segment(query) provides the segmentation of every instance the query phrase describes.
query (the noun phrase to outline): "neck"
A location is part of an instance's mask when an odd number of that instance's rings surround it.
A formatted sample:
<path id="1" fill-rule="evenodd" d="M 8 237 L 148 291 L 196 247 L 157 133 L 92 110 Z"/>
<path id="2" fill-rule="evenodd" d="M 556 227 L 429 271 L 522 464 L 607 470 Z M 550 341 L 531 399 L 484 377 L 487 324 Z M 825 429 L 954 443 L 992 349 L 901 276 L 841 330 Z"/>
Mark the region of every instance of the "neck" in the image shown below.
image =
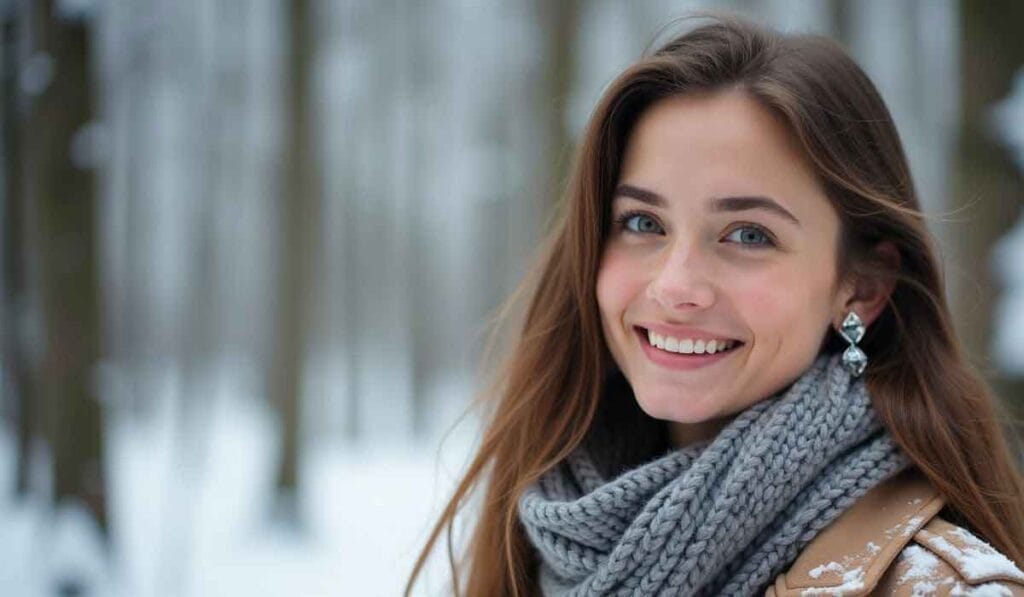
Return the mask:
<path id="1" fill-rule="evenodd" d="M 730 415 L 722 418 L 696 423 L 685 423 L 669 422 L 669 434 L 673 447 L 680 448 L 699 442 L 712 440 L 736 415 Z"/>

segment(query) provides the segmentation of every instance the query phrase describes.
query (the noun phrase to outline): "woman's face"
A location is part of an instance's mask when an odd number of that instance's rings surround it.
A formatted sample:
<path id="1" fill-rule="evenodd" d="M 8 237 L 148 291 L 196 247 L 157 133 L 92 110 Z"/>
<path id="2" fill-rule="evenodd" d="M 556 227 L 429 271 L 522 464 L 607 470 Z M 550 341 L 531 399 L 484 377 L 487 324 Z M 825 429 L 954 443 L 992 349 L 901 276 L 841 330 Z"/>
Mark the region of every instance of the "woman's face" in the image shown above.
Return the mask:
<path id="1" fill-rule="evenodd" d="M 665 98 L 647 109 L 631 131 L 611 209 L 613 222 L 601 257 L 596 288 L 604 335 L 616 363 L 630 383 L 640 407 L 650 416 L 672 422 L 676 444 L 710 438 L 735 414 L 784 388 L 811 365 L 832 322 L 839 320 L 845 297 L 836 292 L 836 266 L 840 221 L 793 136 L 771 112 L 738 91 L 711 95 Z M 724 353 L 707 354 L 708 339 L 735 341 Z M 662 349 L 649 344 L 651 330 L 665 338 Z M 705 354 L 684 354 L 693 345 Z"/>

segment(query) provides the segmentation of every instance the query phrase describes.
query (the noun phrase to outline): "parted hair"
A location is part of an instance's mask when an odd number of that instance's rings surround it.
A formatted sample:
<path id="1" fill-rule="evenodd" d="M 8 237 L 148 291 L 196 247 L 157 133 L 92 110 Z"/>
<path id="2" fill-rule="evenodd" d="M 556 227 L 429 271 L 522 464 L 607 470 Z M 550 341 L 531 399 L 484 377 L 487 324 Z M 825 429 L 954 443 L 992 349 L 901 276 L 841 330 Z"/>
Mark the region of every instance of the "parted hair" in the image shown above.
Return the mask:
<path id="1" fill-rule="evenodd" d="M 1011 450 L 1017 439 L 1005 424 L 1007 411 L 968 360 L 954 329 L 935 243 L 926 225 L 897 130 L 887 108 L 871 80 L 834 40 L 814 34 L 783 34 L 731 14 L 700 13 L 700 24 L 645 54 L 610 83 L 597 104 L 576 147 L 565 189 L 532 269 L 503 305 L 492 327 L 490 348 L 502 346 L 500 362 L 475 402 L 485 409 L 486 424 L 480 444 L 420 553 L 405 589 L 409 595 L 439 537 L 447 530 L 453 592 L 478 596 L 536 594 L 537 560 L 517 517 L 516 503 L 526 487 L 566 457 L 583 440 L 601 407 L 603 385 L 614 365 L 603 336 L 595 290 L 600 257 L 609 227 L 610 203 L 629 133 L 641 114 L 656 101 L 671 96 L 739 89 L 780 117 L 798 140 L 841 221 L 837 268 L 841 279 L 888 275 L 896 281 L 882 313 L 859 343 L 871 360 L 864 374 L 872 403 L 893 438 L 947 500 L 946 515 L 983 538 L 1020 565 L 1024 563 L 1024 479 Z M 468 544 L 457 562 L 451 544 L 454 519 L 473 494 L 482 497 Z M 899 266 L 879 258 L 872 248 L 882 241 L 892 241 L 899 250 Z M 840 350 L 845 343 L 831 328 L 823 342 L 823 350 Z M 512 341 L 494 342 L 504 332 Z"/>

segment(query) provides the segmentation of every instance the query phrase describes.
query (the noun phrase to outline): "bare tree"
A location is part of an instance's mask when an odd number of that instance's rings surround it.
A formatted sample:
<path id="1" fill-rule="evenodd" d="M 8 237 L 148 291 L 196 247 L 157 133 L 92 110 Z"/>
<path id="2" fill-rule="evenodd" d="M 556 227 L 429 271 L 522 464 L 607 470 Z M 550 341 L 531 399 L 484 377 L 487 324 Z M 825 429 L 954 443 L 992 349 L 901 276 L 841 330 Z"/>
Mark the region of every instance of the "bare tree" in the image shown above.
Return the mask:
<path id="1" fill-rule="evenodd" d="M 4 166 L 3 213 L 3 344 L 4 394 L 10 400 L 17 432 L 16 495 L 25 496 L 29 491 L 31 444 L 38 426 L 32 398 L 30 354 L 25 331 L 28 318 L 28 253 L 24 231 L 27 223 L 25 207 L 22 150 L 25 123 L 24 97 L 20 90 L 19 79 L 21 54 L 18 41 L 23 24 L 13 3 L 0 5 L 2 23 L 3 89 L 3 144 Z"/>
<path id="2" fill-rule="evenodd" d="M 1006 150 L 995 141 L 987 131 L 988 112 L 992 105 L 1009 92 L 1014 74 L 1024 62 L 1024 37 L 1020 33 L 1020 23 L 1024 22 L 1024 4 L 1010 0 L 987 2 L 968 0 L 961 6 L 962 30 L 962 120 L 957 157 L 955 200 L 957 209 L 965 208 L 963 233 L 956 235 L 956 253 L 962 257 L 960 268 L 985 262 L 995 241 L 1004 234 L 1016 219 L 1024 192 L 1021 175 L 1014 166 Z M 987 268 L 966 267 L 972 274 L 954 298 L 959 332 L 964 338 L 973 362 L 991 378 L 997 374 L 986 359 L 992 328 L 992 307 L 996 295 L 994 285 Z M 1024 389 L 1022 379 L 995 379 L 1002 396 L 1017 397 Z M 1019 398 L 1013 406 L 1024 409 Z"/>
<path id="3" fill-rule="evenodd" d="M 308 306 L 313 287 L 313 257 L 320 211 L 317 182 L 316 159 L 309 122 L 313 107 L 310 98 L 310 69 L 315 46 L 310 26 L 311 4 L 308 0 L 291 0 L 288 4 L 288 44 L 286 100 L 283 188 L 279 207 L 280 236 L 274 342 L 269 385 L 271 396 L 278 408 L 281 421 L 281 450 L 276 483 L 278 494 L 279 515 L 297 519 L 295 499 L 299 484 L 299 458 L 301 434 L 301 399 L 303 363 L 309 336 Z"/>
<path id="4" fill-rule="evenodd" d="M 566 116 L 574 78 L 575 54 L 574 49 L 580 14 L 580 2 L 576 0 L 567 0 L 556 2 L 537 2 L 538 19 L 546 41 L 546 56 L 539 94 L 540 113 L 545 117 L 544 128 L 546 135 L 541 152 L 544 170 L 541 177 L 542 190 L 537 196 L 553 201 L 557 199 L 569 167 L 569 160 L 574 144 L 568 128 Z M 550 214 L 550 206 L 541 204 L 539 214 Z M 542 232 L 538 227 L 535 234 Z"/>
<path id="5" fill-rule="evenodd" d="M 94 159 L 90 143 L 94 109 L 91 68 L 91 36 L 86 19 L 57 8 L 52 0 L 33 1 L 30 28 L 32 68 L 42 70 L 29 112 L 28 135 L 23 139 L 32 204 L 35 210 L 40 292 L 45 330 L 43 356 L 37 379 L 46 409 L 46 435 L 51 446 L 54 502 L 77 501 L 84 505 L 106 533 L 107 515 L 103 469 L 101 408 L 94 376 L 100 350 Z"/>

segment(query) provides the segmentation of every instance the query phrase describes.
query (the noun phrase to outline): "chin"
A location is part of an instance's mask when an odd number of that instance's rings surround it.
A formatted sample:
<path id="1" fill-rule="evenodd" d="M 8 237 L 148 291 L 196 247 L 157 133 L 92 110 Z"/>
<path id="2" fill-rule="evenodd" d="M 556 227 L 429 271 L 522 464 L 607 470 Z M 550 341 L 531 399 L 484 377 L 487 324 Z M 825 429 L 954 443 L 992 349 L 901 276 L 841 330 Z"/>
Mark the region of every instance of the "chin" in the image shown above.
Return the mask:
<path id="1" fill-rule="evenodd" d="M 699 402 L 695 403 L 682 401 L 678 396 L 670 397 L 652 397 L 642 398 L 638 396 L 636 400 L 638 405 L 646 414 L 656 419 L 679 423 L 699 423 L 714 419 L 719 416 L 718 409 L 714 408 L 714 401 Z"/>

